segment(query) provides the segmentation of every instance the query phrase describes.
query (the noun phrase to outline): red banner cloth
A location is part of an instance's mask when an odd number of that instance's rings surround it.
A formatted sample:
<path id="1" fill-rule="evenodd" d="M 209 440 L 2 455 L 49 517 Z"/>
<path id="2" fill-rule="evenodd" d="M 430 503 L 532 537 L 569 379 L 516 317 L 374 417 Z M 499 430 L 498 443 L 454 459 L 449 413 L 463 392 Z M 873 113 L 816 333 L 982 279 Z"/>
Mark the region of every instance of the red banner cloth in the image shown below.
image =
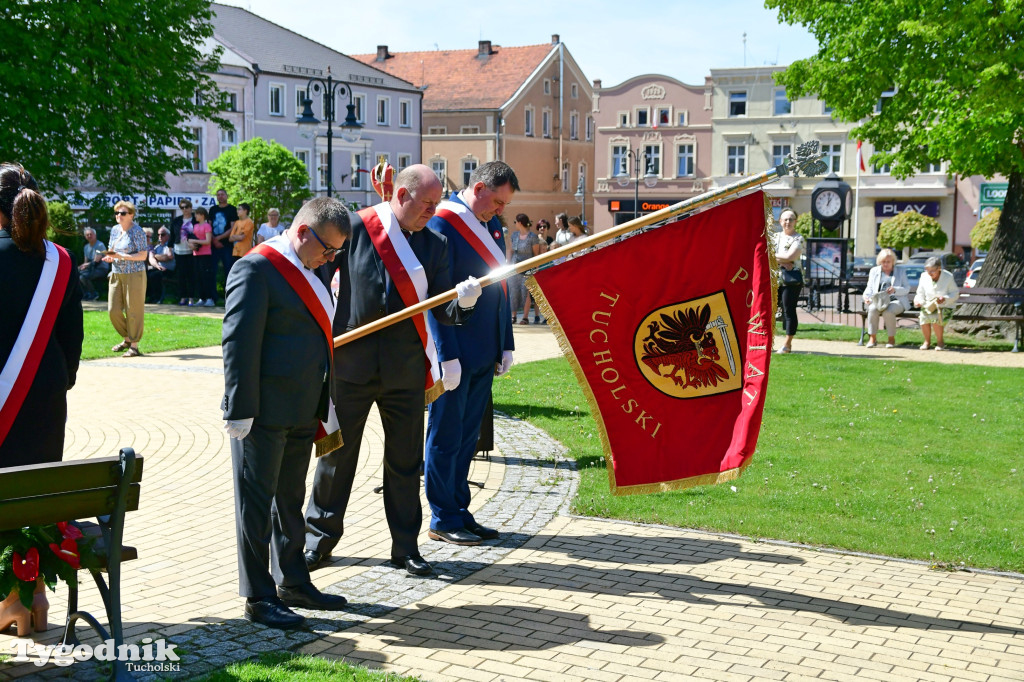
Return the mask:
<path id="1" fill-rule="evenodd" d="M 774 268 L 766 234 L 767 199 L 760 191 L 696 215 L 573 258 L 535 274 L 529 284 L 548 317 L 590 403 L 604 446 L 612 492 L 617 495 L 655 492 L 733 480 L 749 462 L 756 446 L 762 417 L 774 330 Z"/>

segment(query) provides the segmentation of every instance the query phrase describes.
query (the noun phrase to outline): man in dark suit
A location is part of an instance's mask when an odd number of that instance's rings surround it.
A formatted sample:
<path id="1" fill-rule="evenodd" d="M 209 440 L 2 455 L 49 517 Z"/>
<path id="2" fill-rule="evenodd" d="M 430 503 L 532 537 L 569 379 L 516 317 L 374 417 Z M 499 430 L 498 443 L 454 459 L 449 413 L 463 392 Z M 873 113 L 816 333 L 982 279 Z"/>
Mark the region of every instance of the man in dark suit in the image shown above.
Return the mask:
<path id="1" fill-rule="evenodd" d="M 484 290 L 471 320 L 456 329 L 431 323 L 436 336 L 440 361 L 450 376 L 453 368 L 461 378 L 453 388 L 446 382 L 446 392 L 430 406 L 427 429 L 424 480 L 426 495 L 432 514 L 428 536 L 432 539 L 459 545 L 476 545 L 487 539 L 498 538 L 498 531 L 479 524 L 468 510 L 470 499 L 468 476 L 484 413 L 490 397 L 493 377 L 507 372 L 512 364 L 514 346 L 508 295 L 503 286 L 490 286 Z M 470 176 L 468 185 L 451 200 L 442 203 L 428 226 L 447 237 L 453 278 L 480 277 L 503 264 L 505 243 L 499 218 L 520 186 L 512 168 L 499 160 L 480 165 Z"/>
<path id="2" fill-rule="evenodd" d="M 322 564 L 343 535 L 343 522 L 355 474 L 364 426 L 371 407 L 377 403 L 385 435 L 383 492 L 385 511 L 392 537 L 391 563 L 417 576 L 433 572 L 418 550 L 417 537 L 422 520 L 419 492 L 423 444 L 425 388 L 435 384 L 425 370 L 433 353 L 433 342 L 426 334 L 426 320 L 408 319 L 335 349 L 335 384 L 333 393 L 344 446 L 318 460 L 311 497 L 306 511 L 306 564 L 312 569 Z M 333 327 L 336 336 L 403 309 L 416 302 L 451 290 L 446 240 L 436 232 L 424 229 L 441 198 L 441 183 L 429 167 L 414 164 L 397 175 L 391 200 L 355 213 L 346 257 L 321 269 L 321 277 L 337 283 L 338 301 Z M 476 281 L 459 283 L 460 298 L 435 311 L 442 324 L 459 324 L 469 316 L 481 289 Z"/>
<path id="3" fill-rule="evenodd" d="M 230 435 L 234 476 L 240 595 L 247 598 L 244 614 L 248 620 L 283 629 L 297 626 L 305 620 L 288 607 L 337 610 L 345 604 L 345 597 L 323 594 L 312 585 L 303 557 L 305 477 L 318 421 L 327 419 L 333 343 L 329 324 L 334 307 L 330 292 L 312 271 L 335 257 L 351 230 L 348 212 L 339 201 L 322 197 L 303 205 L 288 231 L 262 244 L 235 265 L 228 277 L 223 332 L 225 391 L 222 406 L 226 429 Z"/>

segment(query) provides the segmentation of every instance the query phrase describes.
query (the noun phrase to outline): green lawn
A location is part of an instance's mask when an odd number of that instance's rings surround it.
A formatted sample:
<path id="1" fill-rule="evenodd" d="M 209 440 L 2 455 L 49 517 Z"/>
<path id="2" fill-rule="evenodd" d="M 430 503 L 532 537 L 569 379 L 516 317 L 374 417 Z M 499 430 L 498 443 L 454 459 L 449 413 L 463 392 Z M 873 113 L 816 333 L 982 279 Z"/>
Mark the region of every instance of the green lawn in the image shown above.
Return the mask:
<path id="1" fill-rule="evenodd" d="M 757 453 L 737 483 L 643 496 L 611 496 L 600 441 L 586 401 L 565 359 L 556 359 L 515 366 L 509 374 L 495 381 L 495 409 L 530 421 L 564 443 L 580 468 L 581 482 L 572 510 L 579 514 L 743 534 L 930 561 L 937 564 L 1024 571 L 1024 462 L 1020 456 L 1024 435 L 1024 370 L 795 354 L 773 361 L 764 418 Z"/>
<path id="2" fill-rule="evenodd" d="M 401 676 L 391 673 L 354 666 L 338 661 L 334 661 L 307 656 L 299 656 L 284 652 L 262 654 L 259 659 L 236 663 L 198 678 L 198 682 L 287 682 L 300 680 L 304 682 L 418 682 L 419 678 Z"/>
<path id="3" fill-rule="evenodd" d="M 847 341 L 855 343 L 861 338 L 861 327 L 844 326 L 828 324 L 807 324 L 801 323 L 798 327 L 796 339 L 802 338 L 820 340 Z M 1001 339 L 993 339 L 959 334 L 946 329 L 944 339 L 945 344 L 951 347 L 993 351 L 1009 351 L 1013 346 L 1013 342 Z M 896 342 L 898 346 L 917 347 L 923 343 L 923 336 L 918 326 L 906 327 L 901 326 L 897 329 Z M 883 327 L 877 337 L 879 343 L 884 344 L 888 338 Z M 782 335 L 782 328 L 780 323 L 777 327 L 777 334 Z M 865 332 L 864 342 L 867 343 L 868 338 Z M 933 333 L 932 343 L 934 344 L 935 338 Z"/>
<path id="4" fill-rule="evenodd" d="M 217 318 L 181 315 L 146 313 L 143 336 L 140 342 L 140 348 L 143 353 L 221 345 L 221 320 Z M 112 346 L 122 341 L 115 332 L 105 311 L 84 312 L 84 326 L 85 334 L 81 360 L 86 360 L 120 356 L 110 351 Z"/>

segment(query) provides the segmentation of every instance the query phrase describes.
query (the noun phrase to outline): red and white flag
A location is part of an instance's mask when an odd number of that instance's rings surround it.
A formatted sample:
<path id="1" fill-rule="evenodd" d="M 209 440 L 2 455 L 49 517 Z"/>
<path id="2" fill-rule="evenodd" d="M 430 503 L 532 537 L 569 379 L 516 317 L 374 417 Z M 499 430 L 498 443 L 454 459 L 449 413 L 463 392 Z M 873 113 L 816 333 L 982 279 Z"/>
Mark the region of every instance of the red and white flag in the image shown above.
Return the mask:
<path id="1" fill-rule="evenodd" d="M 860 171 L 866 171 L 865 163 L 864 161 L 862 147 L 863 141 L 858 140 L 856 147 L 857 153 L 857 161 Z"/>
<path id="2" fill-rule="evenodd" d="M 763 192 L 757 192 L 699 214 L 598 249 L 538 272 L 527 282 L 555 330 L 591 406 L 605 451 L 612 492 L 616 495 L 657 492 L 736 479 L 752 458 L 759 434 L 772 349 L 775 291 L 772 281 L 774 265 L 766 230 L 772 216 Z"/>

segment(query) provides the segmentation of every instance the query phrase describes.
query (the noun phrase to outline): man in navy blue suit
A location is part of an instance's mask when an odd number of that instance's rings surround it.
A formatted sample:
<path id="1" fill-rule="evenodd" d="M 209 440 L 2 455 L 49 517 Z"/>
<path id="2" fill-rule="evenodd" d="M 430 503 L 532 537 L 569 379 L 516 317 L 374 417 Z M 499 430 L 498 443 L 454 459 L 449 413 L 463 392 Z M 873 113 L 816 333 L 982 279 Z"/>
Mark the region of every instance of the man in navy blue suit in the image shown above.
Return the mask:
<path id="1" fill-rule="evenodd" d="M 437 346 L 445 391 L 429 408 L 424 469 L 425 491 L 432 515 L 428 537 L 460 545 L 478 545 L 485 539 L 498 538 L 498 531 L 478 524 L 468 509 L 470 498 L 468 474 L 494 377 L 506 373 L 512 365 L 514 346 L 507 289 L 503 284 L 484 288 L 476 304 L 474 316 L 459 327 L 440 325 L 431 314 L 428 318 Z M 511 167 L 500 161 L 491 161 L 472 171 L 467 187 L 449 201 L 442 202 L 428 226 L 446 236 L 453 282 L 483 276 L 504 264 L 505 244 L 500 217 L 520 185 Z"/>

